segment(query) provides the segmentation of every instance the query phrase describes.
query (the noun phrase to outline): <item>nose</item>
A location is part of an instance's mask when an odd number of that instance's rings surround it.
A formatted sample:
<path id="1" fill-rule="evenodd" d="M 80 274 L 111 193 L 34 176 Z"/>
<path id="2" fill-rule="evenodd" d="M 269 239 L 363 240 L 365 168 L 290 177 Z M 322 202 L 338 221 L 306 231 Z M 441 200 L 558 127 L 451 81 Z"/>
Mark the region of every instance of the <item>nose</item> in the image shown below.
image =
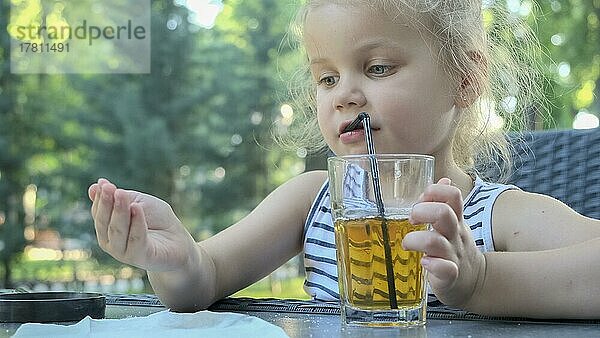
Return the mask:
<path id="1" fill-rule="evenodd" d="M 345 81 L 339 83 L 336 87 L 336 91 L 333 103 L 335 110 L 341 111 L 354 108 L 358 108 L 363 107 L 366 103 L 366 98 L 362 90 L 357 83 L 354 83 L 350 81 Z"/>

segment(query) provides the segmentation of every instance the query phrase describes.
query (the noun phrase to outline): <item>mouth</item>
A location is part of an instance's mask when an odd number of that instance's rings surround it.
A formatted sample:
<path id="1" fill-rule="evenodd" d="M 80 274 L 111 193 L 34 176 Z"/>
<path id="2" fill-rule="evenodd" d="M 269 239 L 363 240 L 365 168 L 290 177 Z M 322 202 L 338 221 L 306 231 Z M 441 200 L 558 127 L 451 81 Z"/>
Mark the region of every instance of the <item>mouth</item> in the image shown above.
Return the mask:
<path id="1" fill-rule="evenodd" d="M 364 125 L 363 121 L 362 121 L 364 117 L 359 114 L 360 115 L 356 118 L 352 120 L 347 120 L 342 123 L 339 128 L 339 135 L 340 135 L 353 132 L 357 130 L 362 130 L 364 129 Z M 379 128 L 375 127 L 372 124 L 370 130 L 375 131 L 379 130 Z"/>

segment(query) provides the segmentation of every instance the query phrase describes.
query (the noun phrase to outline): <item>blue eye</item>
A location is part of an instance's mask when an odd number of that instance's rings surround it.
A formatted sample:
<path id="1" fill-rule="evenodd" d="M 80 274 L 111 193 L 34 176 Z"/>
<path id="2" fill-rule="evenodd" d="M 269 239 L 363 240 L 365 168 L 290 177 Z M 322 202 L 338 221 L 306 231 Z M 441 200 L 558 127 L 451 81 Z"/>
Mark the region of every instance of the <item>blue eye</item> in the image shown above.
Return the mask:
<path id="1" fill-rule="evenodd" d="M 374 66 L 370 66 L 367 70 L 368 73 L 374 75 L 384 75 L 394 68 L 394 66 L 388 65 L 372 65 Z"/>
<path id="2" fill-rule="evenodd" d="M 318 85 L 325 85 L 326 87 L 330 87 L 334 86 L 337 82 L 337 78 L 334 76 L 326 76 L 318 80 Z"/>

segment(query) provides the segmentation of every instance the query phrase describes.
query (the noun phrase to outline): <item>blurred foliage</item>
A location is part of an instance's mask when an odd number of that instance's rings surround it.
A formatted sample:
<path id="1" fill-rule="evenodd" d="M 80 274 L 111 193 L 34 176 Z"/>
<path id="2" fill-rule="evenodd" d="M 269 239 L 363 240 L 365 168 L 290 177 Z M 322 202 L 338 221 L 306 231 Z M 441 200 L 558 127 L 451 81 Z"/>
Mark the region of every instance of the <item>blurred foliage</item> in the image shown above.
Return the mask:
<path id="1" fill-rule="evenodd" d="M 530 21 L 552 61 L 545 60 L 546 75 L 551 82 L 547 94 L 551 102 L 550 109 L 557 126 L 565 128 L 571 127 L 574 115 L 580 111 L 587 111 L 598 116 L 600 112 L 600 0 L 539 0 L 536 16 L 530 17 Z M 528 1 L 523 1 L 521 6 L 525 6 Z"/>
<path id="2" fill-rule="evenodd" d="M 0 112 L 0 210 L 7 220 L 0 227 L 0 256 L 9 275 L 14 254 L 21 252 L 26 242 L 23 236 L 25 227 L 58 229 L 63 237 L 75 238 L 86 247 L 91 247 L 97 259 L 108 262 L 113 260 L 98 248 L 88 210 L 87 187 L 99 177 L 107 177 L 119 186 L 148 192 L 169 201 L 194 236 L 200 239 L 224 228 L 246 214 L 281 181 L 303 171 L 302 160 L 294 154 L 287 154 L 275 149 L 271 139 L 271 128 L 278 118 L 280 103 L 275 100 L 276 88 L 281 88 L 280 79 L 276 77 L 277 57 L 292 52 L 280 47 L 294 4 L 274 0 L 255 2 L 227 1 L 213 29 L 203 29 L 188 22 L 189 10 L 169 0 L 153 0 L 152 5 L 152 73 L 145 75 L 114 74 L 108 75 L 16 75 L 10 73 L 9 40 L 5 30 L 1 35 Z M 37 187 L 35 223 L 27 224 L 20 200 L 26 187 L 31 184 Z M 0 0 L 0 27 L 7 27 L 10 0 Z"/>
<path id="3" fill-rule="evenodd" d="M 273 144 L 271 133 L 285 131 L 280 112 L 287 73 L 293 66 L 296 55 L 284 41 L 285 32 L 299 2 L 292 0 L 226 1 L 214 27 L 206 30 L 188 22 L 189 10 L 169 0 L 152 0 L 152 26 L 151 73 L 146 75 L 111 74 L 107 75 L 15 75 L 10 72 L 10 42 L 7 32 L 11 0 L 0 0 L 0 175 L 0 258 L 4 275 L 3 287 L 10 287 L 10 266 L 28 241 L 23 236 L 25 228 L 57 229 L 62 237 L 76 238 L 84 248 L 91 248 L 96 259 L 107 262 L 114 261 L 98 248 L 88 210 L 87 187 L 99 177 L 107 177 L 120 186 L 147 192 L 168 200 L 194 236 L 201 239 L 222 229 L 247 214 L 271 189 L 305 169 L 304 153 L 285 153 Z M 585 109 L 598 115 L 600 53 L 599 32 L 600 0 L 540 0 L 538 19 L 531 21 L 554 63 L 543 61 L 549 80 L 547 89 L 552 103 L 552 114 L 560 127 L 569 127 L 575 113 Z M 24 192 L 29 185 L 36 186 L 36 207 L 33 221 L 28 221 L 21 202 Z M 527 6 L 528 1 L 507 0 L 513 6 Z"/>
<path id="4" fill-rule="evenodd" d="M 236 293 L 231 297 L 271 298 L 288 299 L 310 299 L 307 293 L 303 291 L 304 277 L 296 277 L 283 280 L 272 281 L 266 278 Z"/>

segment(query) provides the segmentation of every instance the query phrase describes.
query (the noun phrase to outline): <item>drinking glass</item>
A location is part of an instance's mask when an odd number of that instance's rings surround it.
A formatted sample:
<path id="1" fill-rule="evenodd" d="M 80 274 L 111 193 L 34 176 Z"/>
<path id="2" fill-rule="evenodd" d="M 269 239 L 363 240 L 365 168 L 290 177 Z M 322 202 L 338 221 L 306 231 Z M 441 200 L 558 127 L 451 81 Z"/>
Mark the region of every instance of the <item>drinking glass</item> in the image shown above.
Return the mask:
<path id="1" fill-rule="evenodd" d="M 433 183 L 434 171 L 434 158 L 426 155 L 379 154 L 375 155 L 356 155 L 328 158 L 328 167 L 331 201 L 337 251 L 338 279 L 343 323 L 351 325 L 384 326 L 417 326 L 425 323 L 427 297 L 426 272 L 420 264 L 421 252 L 403 250 L 401 243 L 405 235 L 411 231 L 431 229 L 429 224 L 411 224 L 408 220 L 411 209 L 427 186 Z"/>

